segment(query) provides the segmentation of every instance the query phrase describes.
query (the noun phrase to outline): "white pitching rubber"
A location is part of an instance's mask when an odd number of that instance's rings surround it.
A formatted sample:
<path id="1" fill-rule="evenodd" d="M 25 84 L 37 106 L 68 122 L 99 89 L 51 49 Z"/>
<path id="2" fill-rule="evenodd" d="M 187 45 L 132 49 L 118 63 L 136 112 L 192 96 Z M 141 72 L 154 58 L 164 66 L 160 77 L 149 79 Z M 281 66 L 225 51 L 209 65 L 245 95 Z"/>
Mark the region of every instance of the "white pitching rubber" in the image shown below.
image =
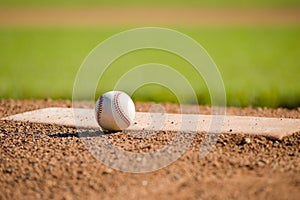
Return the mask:
<path id="1" fill-rule="evenodd" d="M 239 116 L 224 116 L 212 115 L 172 114 L 149 113 L 137 112 L 133 124 L 125 130 L 145 131 L 149 130 L 158 131 L 162 130 L 165 131 L 200 132 L 212 133 L 216 132 L 226 134 L 243 134 L 268 135 L 279 139 L 290 134 L 300 131 L 300 119 L 276 118 L 255 117 Z M 8 120 L 28 122 L 35 123 L 52 124 L 76 127 L 99 129 L 99 126 L 95 118 L 94 109 L 67 108 L 46 108 L 44 109 L 36 110 L 2 118 L 2 120 Z"/>

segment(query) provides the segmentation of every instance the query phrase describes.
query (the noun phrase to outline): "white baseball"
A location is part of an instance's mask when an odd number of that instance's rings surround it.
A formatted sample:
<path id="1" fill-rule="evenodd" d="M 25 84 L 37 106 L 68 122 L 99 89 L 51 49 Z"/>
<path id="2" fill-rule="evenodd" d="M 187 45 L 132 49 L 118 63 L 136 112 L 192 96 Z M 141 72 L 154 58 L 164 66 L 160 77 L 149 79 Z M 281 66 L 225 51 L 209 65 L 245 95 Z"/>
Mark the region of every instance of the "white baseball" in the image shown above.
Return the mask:
<path id="1" fill-rule="evenodd" d="M 132 100 L 126 93 L 119 91 L 110 91 L 100 96 L 96 103 L 95 108 L 96 119 L 101 128 L 105 130 L 118 131 L 122 130 L 130 126 L 133 122 L 135 115 L 135 108 L 134 104 Z"/>

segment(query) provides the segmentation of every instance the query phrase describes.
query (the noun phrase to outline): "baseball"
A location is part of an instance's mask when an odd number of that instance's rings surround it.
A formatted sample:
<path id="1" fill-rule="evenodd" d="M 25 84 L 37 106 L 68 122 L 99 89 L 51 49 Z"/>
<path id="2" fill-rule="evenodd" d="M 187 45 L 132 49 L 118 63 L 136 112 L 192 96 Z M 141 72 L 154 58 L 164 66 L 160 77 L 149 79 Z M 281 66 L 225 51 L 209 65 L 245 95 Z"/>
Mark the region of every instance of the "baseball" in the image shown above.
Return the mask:
<path id="1" fill-rule="evenodd" d="M 119 91 L 111 91 L 106 93 L 105 93 L 101 96 L 98 99 L 95 105 L 95 113 L 96 119 L 101 128 L 105 130 L 115 131 L 119 131 L 124 129 L 130 126 L 132 123 L 134 119 L 135 115 L 135 108 L 134 104 L 132 100 L 126 93 Z"/>

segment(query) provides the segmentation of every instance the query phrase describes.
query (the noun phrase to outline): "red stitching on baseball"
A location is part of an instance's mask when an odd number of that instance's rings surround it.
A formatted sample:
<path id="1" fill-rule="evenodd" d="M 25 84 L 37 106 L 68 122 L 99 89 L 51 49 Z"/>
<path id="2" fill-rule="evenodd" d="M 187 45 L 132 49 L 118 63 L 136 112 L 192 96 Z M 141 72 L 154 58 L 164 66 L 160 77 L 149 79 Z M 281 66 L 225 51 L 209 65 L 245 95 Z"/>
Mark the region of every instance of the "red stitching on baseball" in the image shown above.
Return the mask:
<path id="1" fill-rule="evenodd" d="M 102 111 L 103 97 L 104 96 L 101 96 L 98 103 L 97 116 L 97 120 L 100 126 L 101 115 Z"/>
<path id="2" fill-rule="evenodd" d="M 114 101 L 115 108 L 116 110 L 119 115 L 127 125 L 128 126 L 130 125 L 130 121 L 128 116 L 126 116 L 126 115 L 122 110 L 120 107 L 119 96 L 122 94 L 119 92 L 115 94 Z"/>

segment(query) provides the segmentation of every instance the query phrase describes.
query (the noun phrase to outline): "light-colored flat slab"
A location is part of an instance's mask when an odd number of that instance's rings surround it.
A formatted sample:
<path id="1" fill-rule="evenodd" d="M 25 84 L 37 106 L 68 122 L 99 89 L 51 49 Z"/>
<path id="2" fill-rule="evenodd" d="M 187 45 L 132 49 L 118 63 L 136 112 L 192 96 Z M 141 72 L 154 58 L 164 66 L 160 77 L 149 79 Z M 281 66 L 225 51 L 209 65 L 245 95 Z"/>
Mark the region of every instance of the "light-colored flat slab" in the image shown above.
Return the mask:
<path id="1" fill-rule="evenodd" d="M 227 133 L 248 134 L 267 135 L 272 136 L 277 138 L 281 138 L 290 134 L 300 131 L 300 119 L 274 118 L 253 117 L 241 116 L 202 115 L 177 114 L 149 113 L 137 112 L 136 114 L 135 123 L 126 130 L 152 130 L 157 131 L 161 130 L 168 131 L 203 132 L 218 133 Z M 7 120 L 22 121 L 36 123 L 52 124 L 88 128 L 99 128 L 94 116 L 94 109 L 66 108 L 46 108 L 43 109 L 27 112 L 2 118 L 2 120 Z"/>

